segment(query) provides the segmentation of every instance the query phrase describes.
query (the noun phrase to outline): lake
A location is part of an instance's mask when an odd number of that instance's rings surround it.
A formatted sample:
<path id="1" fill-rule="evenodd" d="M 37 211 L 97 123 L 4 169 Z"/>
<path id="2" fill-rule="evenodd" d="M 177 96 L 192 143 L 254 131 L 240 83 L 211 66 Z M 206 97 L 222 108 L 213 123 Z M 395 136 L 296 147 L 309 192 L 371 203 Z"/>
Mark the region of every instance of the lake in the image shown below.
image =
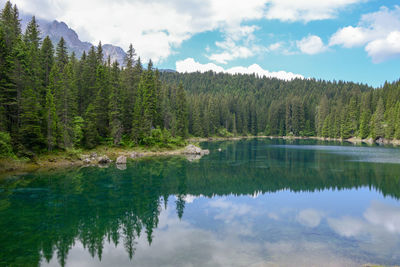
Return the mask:
<path id="1" fill-rule="evenodd" d="M 361 266 L 365 264 L 400 265 L 400 148 L 368 146 L 299 140 L 294 141 L 255 139 L 239 141 L 205 142 L 200 145 L 211 150 L 211 154 L 191 161 L 181 157 L 166 157 L 132 161 L 124 168 L 117 169 L 113 164 L 108 168 L 92 167 L 33 173 L 0 180 L 0 266 L 35 266 L 268 266 Z"/>

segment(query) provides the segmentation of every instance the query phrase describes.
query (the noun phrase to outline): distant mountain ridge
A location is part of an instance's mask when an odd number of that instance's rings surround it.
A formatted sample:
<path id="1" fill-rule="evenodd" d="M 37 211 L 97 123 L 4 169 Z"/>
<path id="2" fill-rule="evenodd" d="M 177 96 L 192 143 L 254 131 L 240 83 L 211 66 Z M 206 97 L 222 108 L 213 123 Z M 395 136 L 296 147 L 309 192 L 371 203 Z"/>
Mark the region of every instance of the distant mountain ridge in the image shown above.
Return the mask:
<path id="1" fill-rule="evenodd" d="M 42 38 L 49 36 L 54 45 L 56 45 L 62 37 L 65 39 L 67 47 L 70 53 L 74 52 L 79 59 L 81 57 L 84 51 L 88 52 L 93 45 L 92 43 L 88 42 L 84 42 L 80 40 L 78 34 L 65 23 L 56 20 L 52 21 L 48 21 L 43 19 L 37 19 L 40 29 Z M 120 65 L 124 65 L 124 59 L 126 55 L 125 51 L 121 47 L 108 44 L 103 45 L 104 60 L 107 60 L 109 55 L 113 63 L 116 59 Z M 32 17 L 27 15 L 21 15 L 21 21 L 23 33 L 25 30 L 27 25 Z"/>

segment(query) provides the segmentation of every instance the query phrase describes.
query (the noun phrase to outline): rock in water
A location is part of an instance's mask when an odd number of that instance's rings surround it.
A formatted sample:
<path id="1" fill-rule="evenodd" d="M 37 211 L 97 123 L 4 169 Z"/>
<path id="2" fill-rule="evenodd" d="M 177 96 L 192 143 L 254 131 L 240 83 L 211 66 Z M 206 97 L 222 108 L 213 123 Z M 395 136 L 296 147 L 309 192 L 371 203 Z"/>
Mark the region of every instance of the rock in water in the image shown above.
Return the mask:
<path id="1" fill-rule="evenodd" d="M 124 156 L 119 156 L 116 161 L 117 166 L 118 165 L 122 164 L 126 164 L 127 162 L 127 158 Z"/>
<path id="2" fill-rule="evenodd" d="M 201 154 L 201 150 L 202 152 L 201 148 L 195 146 L 191 144 L 187 146 L 186 145 L 184 153 L 187 154 Z"/>
<path id="3" fill-rule="evenodd" d="M 184 152 L 184 154 L 191 155 L 199 155 L 204 156 L 202 155 L 207 155 L 211 152 L 208 150 L 203 150 L 200 148 L 191 144 L 187 146 L 186 145 Z"/>
<path id="4" fill-rule="evenodd" d="M 98 158 L 98 163 L 101 164 L 107 164 L 111 162 L 111 161 L 107 156 L 103 156 Z"/>

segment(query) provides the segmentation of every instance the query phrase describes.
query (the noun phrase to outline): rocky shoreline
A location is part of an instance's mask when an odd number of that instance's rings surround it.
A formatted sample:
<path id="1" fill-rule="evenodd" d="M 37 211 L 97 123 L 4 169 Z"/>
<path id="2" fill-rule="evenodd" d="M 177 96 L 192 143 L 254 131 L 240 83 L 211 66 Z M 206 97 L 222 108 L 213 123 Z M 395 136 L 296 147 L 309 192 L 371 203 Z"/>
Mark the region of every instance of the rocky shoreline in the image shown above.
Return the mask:
<path id="1" fill-rule="evenodd" d="M 145 151 L 141 152 L 130 150 L 116 150 L 108 149 L 80 154 L 74 158 L 63 156 L 65 157 L 51 157 L 39 159 L 35 162 L 10 160 L 0 165 L 0 172 L 1 176 L 5 176 L 15 174 L 20 174 L 40 170 L 49 170 L 72 167 L 84 167 L 97 166 L 101 168 L 107 167 L 115 163 L 117 168 L 121 170 L 126 169 L 127 160 L 132 160 L 149 157 L 172 156 L 184 156 L 187 160 L 192 161 L 198 160 L 205 155 L 207 155 L 211 152 L 208 150 L 204 150 L 194 145 L 190 144 L 184 148 L 174 150 L 158 151 Z"/>

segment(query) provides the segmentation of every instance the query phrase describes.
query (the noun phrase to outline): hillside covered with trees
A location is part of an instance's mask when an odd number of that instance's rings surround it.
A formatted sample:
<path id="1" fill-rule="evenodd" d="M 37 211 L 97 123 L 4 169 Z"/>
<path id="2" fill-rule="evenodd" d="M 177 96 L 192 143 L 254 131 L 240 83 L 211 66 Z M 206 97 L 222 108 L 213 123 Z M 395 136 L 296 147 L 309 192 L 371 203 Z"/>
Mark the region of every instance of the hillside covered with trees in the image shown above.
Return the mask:
<path id="1" fill-rule="evenodd" d="M 366 85 L 349 82 L 336 81 L 332 82 L 310 79 L 297 79 L 288 81 L 251 75 L 234 75 L 219 73 L 208 72 L 206 73 L 162 73 L 161 80 L 169 84 L 174 84 L 182 82 L 188 93 L 189 121 L 189 133 L 196 136 L 205 136 L 220 135 L 232 133 L 241 135 L 308 136 L 314 136 L 346 139 L 350 137 L 400 139 L 400 83 L 396 82 L 391 84 L 387 83 L 381 88 L 375 89 Z"/>
<path id="2" fill-rule="evenodd" d="M 253 75 L 205 73 L 188 73 L 160 72 L 154 68 L 151 60 L 145 69 L 131 44 L 123 66 L 104 58 L 101 42 L 97 47 L 93 47 L 79 59 L 73 54 L 69 54 L 63 38 L 55 46 L 48 37 L 41 40 L 39 28 L 34 16 L 22 34 L 17 7 L 7 2 L 0 16 L 0 155 L 5 156 L 15 154 L 27 156 L 48 151 L 76 148 L 93 148 L 99 145 L 144 146 L 161 146 L 180 145 L 187 136 L 203 137 L 244 135 L 305 136 L 315 136 L 347 139 L 351 137 L 400 139 L 400 82 L 387 83 L 381 88 L 375 89 L 366 85 L 349 82 L 331 82 L 312 79 L 298 79 L 287 81 Z"/>

